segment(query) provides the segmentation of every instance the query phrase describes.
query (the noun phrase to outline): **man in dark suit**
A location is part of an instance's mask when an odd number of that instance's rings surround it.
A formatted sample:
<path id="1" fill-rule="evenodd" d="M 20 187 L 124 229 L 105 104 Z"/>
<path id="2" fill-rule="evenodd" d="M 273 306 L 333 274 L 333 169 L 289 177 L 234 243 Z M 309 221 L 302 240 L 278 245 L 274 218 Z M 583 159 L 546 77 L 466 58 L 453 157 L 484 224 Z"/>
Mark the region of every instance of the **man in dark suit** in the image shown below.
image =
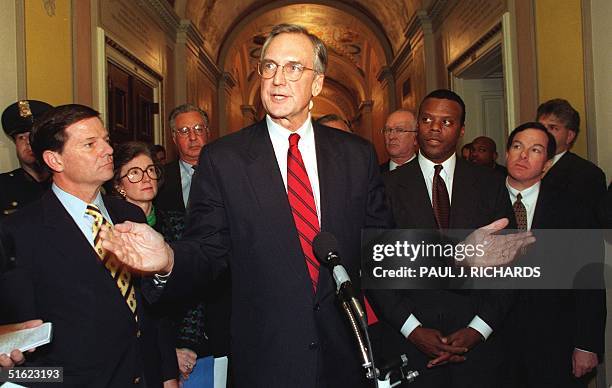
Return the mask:
<path id="1" fill-rule="evenodd" d="M 538 107 L 536 120 L 543 124 L 553 136 L 556 142 L 556 154 L 552 161 L 552 165 L 547 171 L 542 182 L 552 184 L 561 190 L 569 193 L 580 201 L 589 205 L 588 210 L 594 214 L 601 228 L 605 225 L 605 204 L 606 180 L 604 172 L 594 164 L 571 152 L 571 148 L 575 142 L 580 130 L 580 115 L 565 99 L 554 99 L 543 103 Z"/>
<path id="2" fill-rule="evenodd" d="M 184 213 L 187 205 L 193 174 L 202 148 L 209 140 L 209 118 L 206 112 L 192 104 L 184 104 L 173 109 L 169 116 L 169 126 L 171 130 L 173 141 L 177 148 L 178 156 L 177 160 L 164 165 L 164 183 L 160 188 L 155 200 L 155 206 L 164 211 L 176 211 Z"/>
<path id="3" fill-rule="evenodd" d="M 161 387 L 162 383 L 159 370 L 160 352 L 157 346 L 157 324 L 149 317 L 139 290 L 139 277 L 130 274 L 109 252 L 102 249 L 98 231 L 110 222 L 119 223 L 130 220 L 142 223 L 145 219 L 139 208 L 121 199 L 103 198 L 100 193 L 101 184 L 113 177 L 112 149 L 109 144 L 109 136 L 96 111 L 81 105 L 64 105 L 52 109 L 38 120 L 31 133 L 33 151 L 40 163 L 48 167 L 53 177 L 52 189 L 39 200 L 7 219 L 3 226 L 14 246 L 16 258 L 15 268 L 3 275 L 9 279 L 15 277 L 23 280 L 8 301 L 19 306 L 12 320 L 19 321 L 37 318 L 53 323 L 53 341 L 28 357 L 27 366 L 60 366 L 64 368 L 63 386 L 122 387 L 142 384 L 151 387 Z"/>
<path id="4" fill-rule="evenodd" d="M 418 146 L 416 139 L 416 119 L 413 112 L 405 109 L 400 109 L 390 114 L 386 121 L 385 126 L 382 130 L 385 142 L 385 148 L 390 159 L 386 162 L 380 165 L 381 173 L 391 171 L 400 166 L 407 163 L 416 157 Z"/>
<path id="5" fill-rule="evenodd" d="M 603 356 L 606 312 L 604 291 L 599 290 L 526 290 L 520 292 L 519 300 L 512 314 L 516 323 L 514 340 L 517 368 L 515 387 L 553 387 L 557 388 L 586 387 L 589 373 L 598 365 L 598 357 Z M 506 157 L 509 174 L 506 183 L 510 199 L 513 204 L 517 225 L 528 230 L 593 228 L 595 221 L 582 204 L 560 189 L 542 181 L 542 173 L 550 165 L 555 154 L 555 139 L 541 123 L 525 123 L 514 130 L 509 136 Z M 550 259 L 554 260 L 554 271 L 558 271 L 559 262 L 563 263 L 565 255 L 577 241 L 568 241 L 566 246 L 549 233 L 542 236 L 535 246 L 546 244 L 545 248 L 531 254 L 534 265 L 544 264 L 544 271 L 551 270 Z M 551 252 L 551 247 L 559 248 L 556 255 Z M 568 261 L 577 257 L 567 257 Z M 550 242 L 551 237 L 558 241 Z"/>
<path id="6" fill-rule="evenodd" d="M 146 226 L 131 223 L 116 226 L 112 234 L 106 233 L 104 245 L 133 267 L 169 275 L 166 279 L 156 276 L 156 283 L 165 283 L 161 298 L 179 297 L 204 284 L 229 265 L 232 278 L 231 358 L 235 387 L 358 387 L 366 384 L 356 346 L 345 318 L 336 301 L 334 280 L 328 270 L 319 267 L 313 256 L 311 241 L 319 229 L 335 234 L 344 263 L 359 292 L 360 233 L 363 227 L 387 227 L 390 222 L 384 201 L 375 152 L 371 144 L 357 136 L 312 123 L 309 112 L 312 98 L 321 92 L 328 53 L 322 41 L 299 26 L 282 24 L 275 27 L 263 46 L 258 71 L 261 78 L 261 99 L 267 114 L 263 121 L 220 139 L 203 149 L 193 183 L 184 238 L 170 248 Z M 145 244 L 129 244 L 130 237 Z"/>
<path id="7" fill-rule="evenodd" d="M 496 144 L 494 140 L 485 136 L 480 136 L 472 140 L 469 160 L 473 163 L 479 165 L 491 168 L 502 175 L 504 178 L 507 174 L 507 171 L 505 167 L 497 163 L 498 154 L 496 148 Z"/>
<path id="8" fill-rule="evenodd" d="M 418 131 L 419 155 L 411 162 L 384 177 L 386 192 L 397 228 L 410 229 L 476 229 L 493 223 L 497 229 L 502 228 L 509 222 L 501 219 L 512 217 L 512 211 L 501 176 L 492 170 L 476 166 L 455 155 L 457 142 L 464 132 L 465 105 L 459 96 L 448 90 L 436 90 L 428 95 L 421 103 L 418 116 Z M 500 338 L 501 326 L 513 300 L 512 294 L 507 292 L 481 291 L 420 290 L 380 291 L 369 290 L 375 310 L 409 341 L 408 358 L 417 369 L 433 367 L 410 386 L 435 387 L 492 387 L 500 380 L 503 364 Z M 461 355 L 467 351 L 467 359 Z M 452 362 L 440 366 L 445 361 Z"/>

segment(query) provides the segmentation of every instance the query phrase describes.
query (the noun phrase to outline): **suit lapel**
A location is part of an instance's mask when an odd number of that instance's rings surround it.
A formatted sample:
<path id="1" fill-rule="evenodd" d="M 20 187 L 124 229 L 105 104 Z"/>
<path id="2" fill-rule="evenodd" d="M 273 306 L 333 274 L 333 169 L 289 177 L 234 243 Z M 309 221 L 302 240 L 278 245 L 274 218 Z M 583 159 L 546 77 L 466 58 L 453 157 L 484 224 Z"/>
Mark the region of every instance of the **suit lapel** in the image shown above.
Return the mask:
<path id="1" fill-rule="evenodd" d="M 347 195 L 346 190 L 348 186 L 346 181 L 347 175 L 346 171 L 342 171 L 342 148 L 338 140 L 330 136 L 330 131 L 325 129 L 318 125 L 313 123 L 315 139 L 318 179 L 319 177 L 321 224 L 321 230 L 331 232 L 343 230 L 341 224 L 344 220 L 342 217 L 346 204 Z M 330 272 L 325 267 L 321 267 L 319 273 L 319 279 L 317 291 L 317 300 L 320 300 L 333 291 L 334 287 Z"/>
<path id="2" fill-rule="evenodd" d="M 278 245 L 278 250 L 276 254 L 270 253 L 269 258 L 279 258 L 279 265 L 288 265 L 293 273 L 297 281 L 301 282 L 305 287 L 311 288 L 311 282 L 309 278 L 304 257 L 302 252 L 284 184 L 265 121 L 260 121 L 252 132 L 248 151 L 249 161 L 246 168 L 246 173 L 255 194 L 257 206 L 262 217 L 266 217 L 266 224 L 270 229 L 270 234 L 277 236 L 275 240 Z"/>
<path id="3" fill-rule="evenodd" d="M 476 199 L 470 194 L 473 193 L 472 187 L 476 184 L 474 174 L 469 173 L 472 166 L 467 164 L 464 160 L 457 158 L 453 178 L 453 184 L 449 228 L 462 228 L 473 223 L 469 220 L 472 220 L 474 216 L 474 202 Z"/>
<path id="4" fill-rule="evenodd" d="M 88 263 L 95 263 L 99 262 L 99 258 L 90 244 L 79 228 L 53 192 L 50 189 L 43 198 L 44 209 L 43 219 L 43 223 L 50 233 L 48 235 L 49 243 L 60 251 L 65 259 L 70 260 L 77 259 L 75 263 L 78 267 L 84 266 L 81 257 Z"/>
<path id="5" fill-rule="evenodd" d="M 396 220 L 399 228 L 412 228 L 433 229 L 437 228 L 432 206 L 425 181 L 417 157 L 410 162 L 397 170 L 397 177 L 399 181 L 398 187 L 400 191 L 397 199 L 406 205 L 406 211 L 412 215 L 408 224 L 403 224 L 402 220 Z"/>
<path id="6" fill-rule="evenodd" d="M 93 289 L 99 286 L 103 288 L 102 293 L 96 293 L 96 297 L 101 299 L 108 298 L 115 300 L 114 306 L 123 305 L 122 310 L 130 313 L 125 317 L 131 317 L 131 312 L 120 293 L 116 284 L 102 263 L 97 254 L 85 236 L 53 192 L 49 190 L 43 199 L 43 223 L 48 231 L 48 243 L 59 251 L 61 260 L 65 260 L 76 276 L 93 280 L 89 283 Z M 117 220 L 121 222 L 125 220 L 125 216 L 118 216 Z M 107 207 L 110 213 L 111 208 Z"/>

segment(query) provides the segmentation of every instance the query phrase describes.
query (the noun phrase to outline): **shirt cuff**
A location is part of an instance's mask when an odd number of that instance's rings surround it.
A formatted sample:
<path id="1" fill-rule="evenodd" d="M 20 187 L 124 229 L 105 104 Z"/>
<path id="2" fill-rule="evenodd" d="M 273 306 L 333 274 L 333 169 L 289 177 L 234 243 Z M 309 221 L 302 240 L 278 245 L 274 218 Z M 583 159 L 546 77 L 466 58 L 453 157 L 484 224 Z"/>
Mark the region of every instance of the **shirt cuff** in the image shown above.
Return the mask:
<path id="1" fill-rule="evenodd" d="M 492 334 L 493 330 L 488 324 L 477 315 L 476 314 L 468 326 L 479 332 L 483 337 L 485 341 Z"/>
<path id="2" fill-rule="evenodd" d="M 400 331 L 403 336 L 407 338 L 412 332 L 413 330 L 421 325 L 420 321 L 412 314 L 411 314 L 405 322 L 401 328 Z"/>
<path id="3" fill-rule="evenodd" d="M 171 272 L 165 275 L 155 274 L 154 273 L 153 282 L 154 286 L 158 288 L 163 288 L 167 282 L 171 274 Z"/>

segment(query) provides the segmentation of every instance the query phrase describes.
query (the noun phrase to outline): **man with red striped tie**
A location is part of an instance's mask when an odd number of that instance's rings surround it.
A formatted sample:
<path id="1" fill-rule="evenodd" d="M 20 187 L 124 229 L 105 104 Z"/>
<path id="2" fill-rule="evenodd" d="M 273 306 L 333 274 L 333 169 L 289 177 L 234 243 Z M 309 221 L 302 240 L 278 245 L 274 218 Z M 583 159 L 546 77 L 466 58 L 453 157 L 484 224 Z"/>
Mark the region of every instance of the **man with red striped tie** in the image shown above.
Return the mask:
<path id="1" fill-rule="evenodd" d="M 359 254 L 361 229 L 365 227 L 388 227 L 389 221 L 376 156 L 371 144 L 355 135 L 314 124 L 311 119 L 312 98 L 321 92 L 327 60 L 326 48 L 320 39 L 297 25 L 277 25 L 264 43 L 258 68 L 261 84 L 261 100 L 267 114 L 264 120 L 218 140 L 203 149 L 191 188 L 185 235 L 182 241 L 168 246 L 146 226 L 130 223 L 115 226 L 115 232 L 106 235 L 105 247 L 115 252 L 120 259 L 137 269 L 156 273 L 149 296 L 171 299 L 188 295 L 229 266 L 232 278 L 231 358 L 233 378 L 236 387 L 357 387 L 367 385 L 350 330 L 336 301 L 334 281 L 328 270 L 320 270 L 312 251 L 312 240 L 321 229 L 334 234 L 339 243 L 339 252 L 355 286 L 359 285 Z"/>

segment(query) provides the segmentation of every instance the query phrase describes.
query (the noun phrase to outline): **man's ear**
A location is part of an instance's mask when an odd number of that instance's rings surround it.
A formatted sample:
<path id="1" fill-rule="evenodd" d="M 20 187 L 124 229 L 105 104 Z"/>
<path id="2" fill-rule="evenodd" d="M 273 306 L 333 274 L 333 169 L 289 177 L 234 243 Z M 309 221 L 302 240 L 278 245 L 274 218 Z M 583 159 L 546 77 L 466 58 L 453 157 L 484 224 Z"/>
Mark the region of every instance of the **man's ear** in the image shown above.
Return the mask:
<path id="1" fill-rule="evenodd" d="M 568 130 L 567 145 L 569 147 L 571 147 L 573 144 L 576 138 L 576 132 L 572 130 Z"/>
<path id="2" fill-rule="evenodd" d="M 312 90 L 312 96 L 315 97 L 320 94 L 322 90 L 325 76 L 322 74 L 316 74 L 313 80 L 312 87 L 311 92 Z"/>
<path id="3" fill-rule="evenodd" d="M 498 158 L 498 153 L 496 152 L 494 152 L 494 160 L 495 162 Z"/>
<path id="4" fill-rule="evenodd" d="M 45 150 L 42 155 L 43 159 L 46 164 L 52 171 L 57 172 L 62 172 L 64 169 L 64 162 L 60 153 L 53 151 L 49 150 Z"/>

